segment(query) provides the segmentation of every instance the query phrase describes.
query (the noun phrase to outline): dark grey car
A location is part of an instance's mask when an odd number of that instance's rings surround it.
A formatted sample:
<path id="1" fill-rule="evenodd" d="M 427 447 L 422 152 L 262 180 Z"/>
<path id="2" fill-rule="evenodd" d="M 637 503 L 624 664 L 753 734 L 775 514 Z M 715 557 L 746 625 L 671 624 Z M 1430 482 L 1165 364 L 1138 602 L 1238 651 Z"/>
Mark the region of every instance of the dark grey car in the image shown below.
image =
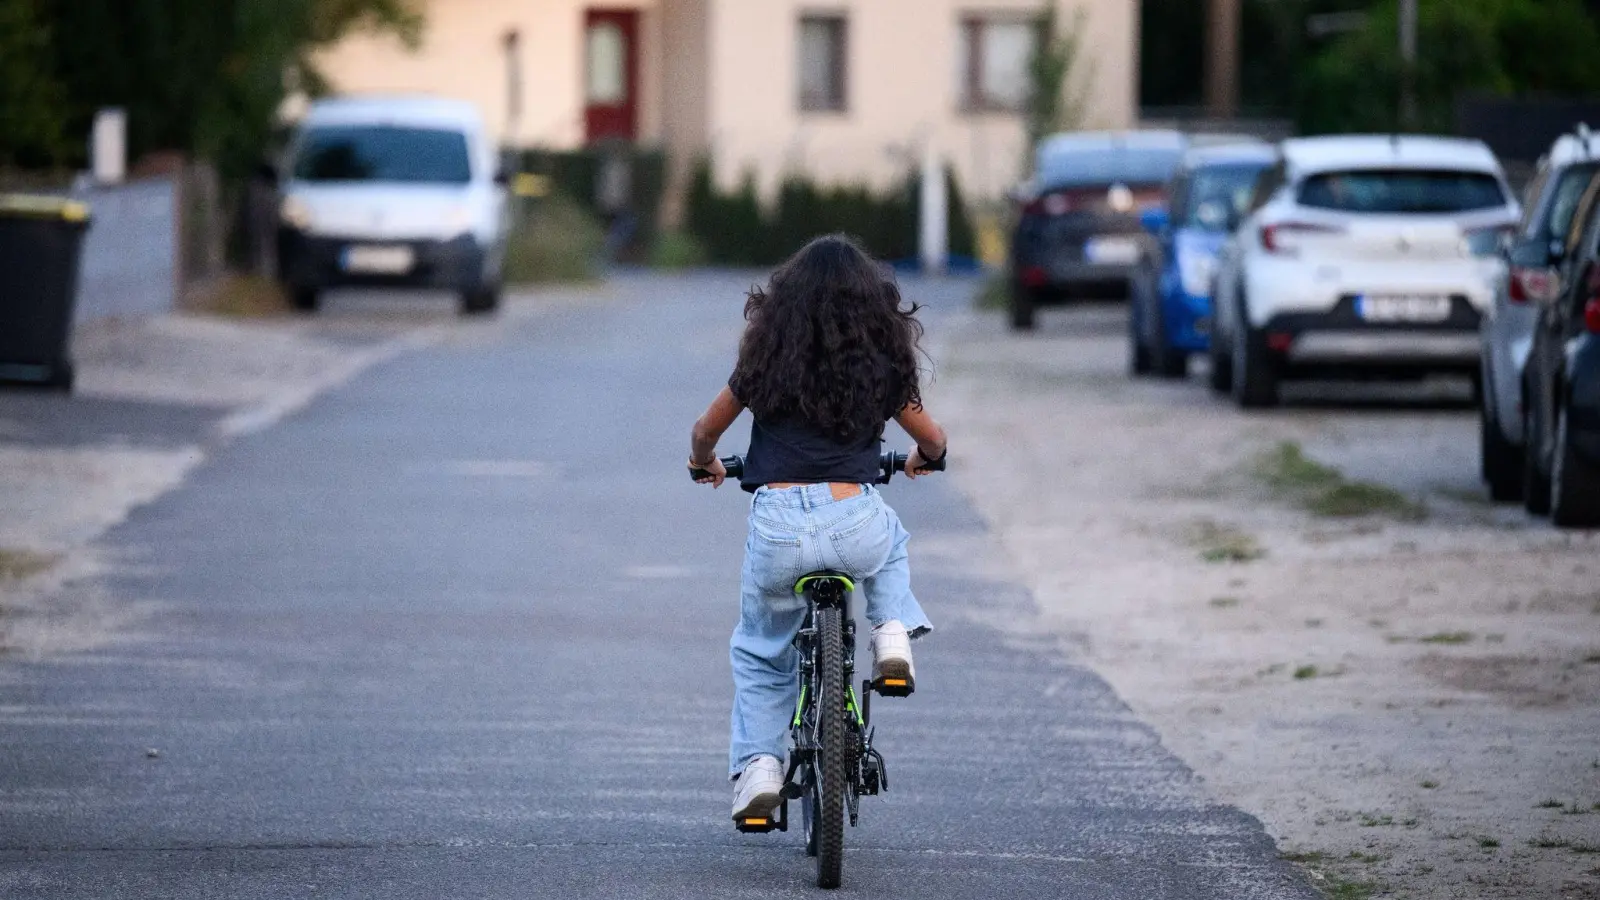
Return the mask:
<path id="1" fill-rule="evenodd" d="M 1136 274 L 1154 252 L 1151 238 L 1140 221 L 1141 209 L 1165 205 L 1169 183 L 1187 145 L 1184 135 L 1170 131 L 1090 132 L 1055 135 L 1042 141 L 1036 150 L 1033 177 L 1019 189 L 1017 225 L 1011 241 L 1011 321 L 1014 328 L 1025 329 L 1033 327 L 1036 307 L 1076 297 L 1126 297 Z"/>

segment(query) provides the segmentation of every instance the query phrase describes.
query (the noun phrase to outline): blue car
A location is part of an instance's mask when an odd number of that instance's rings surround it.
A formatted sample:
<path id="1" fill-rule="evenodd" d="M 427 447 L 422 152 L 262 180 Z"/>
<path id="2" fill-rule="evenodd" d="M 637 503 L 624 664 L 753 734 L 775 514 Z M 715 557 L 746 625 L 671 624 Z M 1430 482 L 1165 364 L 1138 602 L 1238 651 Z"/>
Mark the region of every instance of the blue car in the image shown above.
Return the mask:
<path id="1" fill-rule="evenodd" d="M 1211 293 L 1218 255 L 1234 228 L 1245 214 L 1260 174 L 1277 161 L 1276 149 L 1263 141 L 1197 147 L 1187 151 L 1171 183 L 1168 208 L 1147 210 L 1141 219 L 1158 240 L 1162 253 L 1131 292 L 1129 308 L 1130 368 L 1134 374 L 1178 378 L 1186 377 L 1190 355 L 1207 351 L 1212 309 Z"/>

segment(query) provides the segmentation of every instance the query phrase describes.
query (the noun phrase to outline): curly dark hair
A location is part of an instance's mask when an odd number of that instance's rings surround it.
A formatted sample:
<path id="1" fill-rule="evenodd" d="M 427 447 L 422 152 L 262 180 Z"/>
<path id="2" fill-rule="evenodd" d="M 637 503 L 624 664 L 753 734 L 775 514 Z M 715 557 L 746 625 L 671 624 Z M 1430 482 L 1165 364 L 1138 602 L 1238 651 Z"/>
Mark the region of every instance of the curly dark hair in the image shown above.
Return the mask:
<path id="1" fill-rule="evenodd" d="M 775 270 L 766 288 L 752 287 L 744 308 L 746 324 L 730 386 L 737 398 L 759 418 L 771 421 L 798 419 L 839 440 L 847 442 L 882 433 L 885 422 L 908 404 L 921 406 L 917 356 L 923 327 L 916 317 L 920 305 L 902 306 L 901 294 L 890 273 L 847 236 L 835 234 L 814 239 Z"/>

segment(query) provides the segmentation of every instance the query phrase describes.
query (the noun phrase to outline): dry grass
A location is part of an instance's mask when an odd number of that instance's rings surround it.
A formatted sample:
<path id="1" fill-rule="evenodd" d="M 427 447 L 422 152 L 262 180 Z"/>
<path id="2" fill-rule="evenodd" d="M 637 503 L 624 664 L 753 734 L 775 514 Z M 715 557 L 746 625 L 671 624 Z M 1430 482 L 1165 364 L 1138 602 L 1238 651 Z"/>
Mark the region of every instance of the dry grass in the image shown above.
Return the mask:
<path id="1" fill-rule="evenodd" d="M 287 295 L 276 281 L 262 276 L 230 273 L 193 291 L 186 301 L 186 307 L 192 311 L 224 316 L 243 318 L 277 317 L 290 315 L 294 312 Z"/>

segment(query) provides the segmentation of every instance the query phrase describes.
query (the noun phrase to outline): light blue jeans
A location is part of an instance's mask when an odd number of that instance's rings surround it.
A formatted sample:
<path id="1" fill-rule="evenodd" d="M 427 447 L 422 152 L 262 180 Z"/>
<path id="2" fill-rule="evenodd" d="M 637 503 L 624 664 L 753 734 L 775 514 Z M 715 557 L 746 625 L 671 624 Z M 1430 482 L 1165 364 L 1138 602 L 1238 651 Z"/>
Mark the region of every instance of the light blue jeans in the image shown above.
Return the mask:
<path id="1" fill-rule="evenodd" d="M 759 488 L 752 501 L 741 587 L 741 616 L 730 642 L 735 695 L 731 720 L 730 775 L 735 776 L 758 754 L 786 758 L 789 727 L 798 698 L 798 654 L 792 644 L 805 615 L 805 598 L 792 590 L 796 581 L 809 572 L 828 568 L 848 574 L 857 583 L 857 603 L 864 592 L 866 620 L 874 626 L 897 618 L 915 638 L 932 628 L 911 590 L 907 550 L 909 535 L 876 488 L 865 484 L 861 495 L 835 501 L 827 483 L 779 489 Z"/>

